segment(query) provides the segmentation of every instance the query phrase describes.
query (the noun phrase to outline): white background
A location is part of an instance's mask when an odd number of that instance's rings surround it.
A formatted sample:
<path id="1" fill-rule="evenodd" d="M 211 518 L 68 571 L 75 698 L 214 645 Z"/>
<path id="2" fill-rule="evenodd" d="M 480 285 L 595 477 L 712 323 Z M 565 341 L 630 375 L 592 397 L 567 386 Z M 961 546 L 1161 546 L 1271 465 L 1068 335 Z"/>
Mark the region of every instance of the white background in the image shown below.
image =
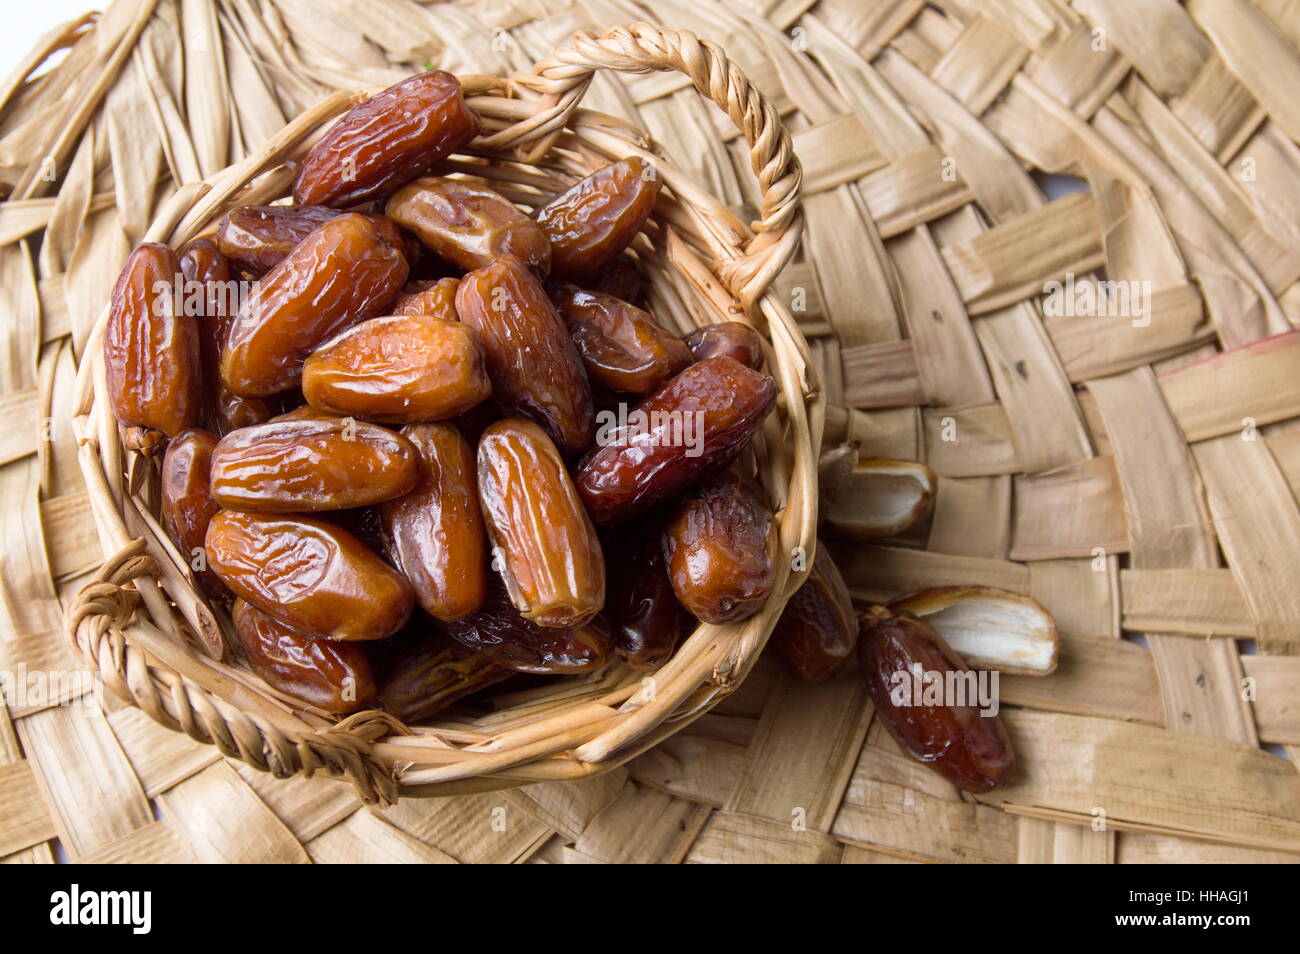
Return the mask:
<path id="1" fill-rule="evenodd" d="M 5 78 L 31 49 L 42 35 L 64 22 L 76 19 L 87 11 L 106 7 L 110 0 L 18 0 L 3 0 L 3 26 L 0 30 L 0 79 Z"/>

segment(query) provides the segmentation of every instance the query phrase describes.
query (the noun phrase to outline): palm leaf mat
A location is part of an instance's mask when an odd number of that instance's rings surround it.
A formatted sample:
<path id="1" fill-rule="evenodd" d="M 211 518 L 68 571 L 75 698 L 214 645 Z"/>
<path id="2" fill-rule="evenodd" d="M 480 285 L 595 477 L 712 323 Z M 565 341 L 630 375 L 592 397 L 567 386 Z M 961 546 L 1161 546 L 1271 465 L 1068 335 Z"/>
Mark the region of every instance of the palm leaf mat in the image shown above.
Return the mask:
<path id="1" fill-rule="evenodd" d="M 940 0 L 590 0 L 369 0 L 118 0 L 103 14 L 50 33 L 0 86 L 0 381 L 0 494 L 7 516 L 0 529 L 0 859 L 48 864 L 55 838 L 72 861 L 787 862 L 1283 862 L 1300 860 L 1300 776 L 1278 747 L 1300 746 L 1300 508 L 1300 283 L 1300 11 L 1291 0 Z M 274 780 L 156 725 L 147 715 L 88 689 L 61 629 L 61 610 L 102 559 L 68 419 L 78 356 L 127 250 L 174 195 L 239 158 L 332 90 L 388 84 L 429 62 L 461 74 L 526 69 L 574 32 L 641 20 L 692 30 L 721 44 L 783 111 L 805 168 L 805 250 L 779 281 L 812 344 L 831 400 L 826 446 L 852 439 L 869 456 L 923 460 L 940 475 L 932 512 L 899 539 L 835 548 L 856 598 L 870 601 L 931 584 L 986 583 L 1033 596 L 1054 611 L 1064 638 L 1059 671 L 1047 678 L 1005 677 L 1002 699 L 1022 767 L 1011 787 L 974 800 L 903 756 L 876 721 L 856 673 L 810 689 L 766 662 L 719 708 L 621 769 L 589 781 L 364 809 L 347 787 L 319 779 Z M 700 182 L 739 211 L 755 203 L 743 146 L 680 76 L 598 77 L 587 105 L 640 123 Z M 1076 299 L 1118 289 L 1142 294 L 1142 308 L 1106 318 L 1072 308 Z M 1043 174 L 1080 177 L 1089 189 L 1047 201 Z M 54 68 L 33 73 L 51 53 L 67 50 Z"/>

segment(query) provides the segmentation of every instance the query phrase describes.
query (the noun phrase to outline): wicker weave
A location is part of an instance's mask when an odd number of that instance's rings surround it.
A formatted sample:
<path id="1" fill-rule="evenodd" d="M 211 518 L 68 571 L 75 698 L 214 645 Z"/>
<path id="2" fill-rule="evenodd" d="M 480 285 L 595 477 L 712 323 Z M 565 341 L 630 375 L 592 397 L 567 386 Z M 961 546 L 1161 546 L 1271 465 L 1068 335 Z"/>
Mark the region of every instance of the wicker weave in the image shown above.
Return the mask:
<path id="1" fill-rule="evenodd" d="M 764 658 L 734 694 L 660 744 L 598 778 L 365 809 L 349 788 L 321 779 L 273 779 L 245 762 L 348 771 L 353 749 L 264 746 L 268 737 L 165 681 L 146 684 L 128 658 L 145 644 L 113 634 L 133 605 L 119 583 L 154 568 L 127 550 L 92 594 L 100 668 L 129 675 L 132 695 L 219 737 L 221 749 L 195 743 L 112 699 L 72 707 L 12 698 L 0 726 L 0 776 L 11 799 L 0 822 L 0 856 L 48 861 L 51 836 L 83 860 L 735 861 L 1293 861 L 1300 857 L 1300 777 L 1275 747 L 1300 745 L 1300 580 L 1295 580 L 1299 479 L 1300 223 L 1300 20 L 1284 0 L 1008 0 L 994 4 L 892 0 L 465 3 L 161 0 L 118 4 L 44 81 L 6 84 L 0 123 L 0 176 L 12 189 L 0 212 L 6 414 L 25 423 L 0 436 L 9 519 L 3 531 L 4 628 L 0 669 L 75 669 L 61 626 L 63 608 L 120 542 L 94 514 L 73 431 L 76 368 L 124 253 L 155 221 L 198 226 L 196 182 L 245 157 L 332 91 L 384 85 L 428 60 L 461 74 L 525 71 L 574 33 L 647 18 L 711 38 L 779 110 L 803 165 L 804 249 L 773 286 L 808 338 L 826 401 L 825 445 L 853 439 L 870 456 L 923 460 L 940 476 L 933 512 L 899 539 L 835 548 L 855 596 L 866 601 L 933 584 L 985 583 L 1033 596 L 1055 613 L 1064 640 L 1054 676 L 1004 678 L 1000 689 L 1021 766 L 1010 787 L 973 800 L 902 756 L 876 721 L 854 672 L 818 688 L 793 684 Z M 647 131 L 682 174 L 747 220 L 770 215 L 749 178 L 750 151 L 682 77 L 599 75 L 583 103 Z M 1141 289 L 1148 307 L 1109 318 L 1059 312 L 1051 283 L 1083 284 L 1101 268 L 1117 289 Z M 1081 177 L 1089 190 L 1046 201 L 1040 173 Z M 723 272 L 734 292 L 770 274 Z M 365 743 L 391 728 L 376 722 L 348 727 Z M 195 53 L 220 47 L 225 56 L 172 56 L 180 35 Z"/>

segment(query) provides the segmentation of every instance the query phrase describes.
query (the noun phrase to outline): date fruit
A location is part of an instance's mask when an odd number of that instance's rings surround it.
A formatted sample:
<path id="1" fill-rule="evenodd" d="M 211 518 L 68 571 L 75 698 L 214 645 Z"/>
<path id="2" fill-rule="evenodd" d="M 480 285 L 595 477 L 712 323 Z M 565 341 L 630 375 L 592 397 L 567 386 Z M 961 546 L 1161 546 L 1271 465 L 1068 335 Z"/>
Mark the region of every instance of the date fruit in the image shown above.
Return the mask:
<path id="1" fill-rule="evenodd" d="M 345 530 L 325 521 L 301 515 L 261 514 L 222 510 L 211 519 L 206 538 L 209 566 L 234 594 L 298 632 L 320 638 L 351 641 L 384 639 L 398 630 L 409 618 L 413 605 L 413 592 L 407 580 Z"/>
<path id="2" fill-rule="evenodd" d="M 728 471 L 702 485 L 682 500 L 664 530 L 664 549 L 673 589 L 682 605 L 698 619 L 715 625 L 745 620 L 758 611 L 771 593 L 775 580 L 776 527 L 771 510 L 759 485 Z"/>
<path id="3" fill-rule="evenodd" d="M 859 660 L 878 716 L 903 751 L 928 766 L 960 788 L 972 792 L 988 792 L 1004 783 L 1014 767 L 1014 754 L 1005 727 L 997 714 L 983 715 L 977 705 L 955 705 L 956 699 L 944 700 L 950 704 L 927 704 L 926 696 L 939 692 L 940 697 L 960 679 L 972 699 L 975 687 L 974 673 L 928 624 L 909 613 L 896 613 L 884 606 L 873 606 L 860 617 Z"/>
<path id="4" fill-rule="evenodd" d="M 537 279 L 517 260 L 507 256 L 467 274 L 460 282 L 455 303 L 462 322 L 475 327 L 481 335 L 494 397 L 504 413 L 519 413 L 544 426 L 564 454 L 578 454 L 590 446 L 594 432 L 594 416 L 590 387 L 581 360 L 563 322 Z"/>
<path id="5" fill-rule="evenodd" d="M 683 341 L 660 327 L 648 313 L 614 297 L 596 292 L 585 291 L 571 284 L 562 284 L 552 292 L 552 299 L 567 325 L 592 383 L 615 392 L 638 394 L 649 393 L 665 380 L 681 371 L 693 361 L 690 350 Z"/>
<path id="6" fill-rule="evenodd" d="M 613 627 L 614 648 L 626 663 L 636 669 L 647 670 L 658 668 L 670 658 L 688 624 L 687 615 L 678 602 L 669 577 L 657 522 L 647 518 L 633 528 L 609 534 L 604 542 L 608 556 L 609 590 L 605 613 Z"/>
<path id="7" fill-rule="evenodd" d="M 448 72 L 435 70 L 407 78 L 352 108 L 311 148 L 300 169 L 294 185 L 294 200 L 301 205 L 321 205 L 342 208 L 385 196 L 422 174 L 475 137 L 480 129 L 480 118 L 467 106 L 459 80 Z"/>
<path id="8" fill-rule="evenodd" d="M 551 245 L 540 227 L 508 200 L 485 184 L 451 178 L 423 177 L 401 188 L 388 200 L 385 210 L 388 217 L 412 232 L 439 257 L 467 271 L 486 266 L 502 255 L 513 256 L 543 278 L 550 269 Z"/>
<path id="9" fill-rule="evenodd" d="M 313 205 L 239 206 L 227 212 L 219 222 L 215 236 L 216 243 L 223 254 L 247 270 L 259 274 L 267 272 L 282 261 L 293 248 L 321 225 L 343 214 L 339 210 Z"/>
<path id="10" fill-rule="evenodd" d="M 524 618 L 515 607 L 499 578 L 494 576 L 489 585 L 487 600 L 478 612 L 464 619 L 445 624 L 447 633 L 462 645 L 483 655 L 497 664 L 513 671 L 541 674 L 554 674 L 588 672 L 600 668 L 606 661 L 610 643 L 609 625 L 603 616 L 598 615 L 579 625 L 556 627 L 540 626 Z"/>
<path id="11" fill-rule="evenodd" d="M 167 437 L 173 437 L 200 422 L 203 397 L 199 328 L 194 318 L 176 313 L 176 284 L 183 279 L 177 254 L 165 245 L 151 243 L 138 246 L 129 256 L 113 290 L 103 348 L 107 385 L 112 411 L 119 422 L 127 427 L 126 445 L 148 455 L 158 452 Z"/>
<path id="12" fill-rule="evenodd" d="M 721 322 L 698 328 L 684 339 L 696 362 L 720 355 L 729 356 L 749 368 L 758 369 L 763 361 L 763 340 L 754 328 L 742 322 Z"/>
<path id="13" fill-rule="evenodd" d="M 628 420 L 597 435 L 597 446 L 579 465 L 575 474 L 576 485 L 595 523 L 613 524 L 638 513 L 655 503 L 677 495 L 733 462 L 774 407 L 777 387 L 770 377 L 745 367 L 730 357 L 718 356 L 693 364 L 640 404 L 628 415 Z"/>
<path id="14" fill-rule="evenodd" d="M 550 200 L 537 211 L 535 218 L 550 241 L 552 250 L 552 270 L 558 277 L 574 279 L 596 274 L 615 261 L 640 230 L 652 211 L 661 186 L 658 170 L 638 157 L 629 157 L 603 167 Z"/>
<path id="15" fill-rule="evenodd" d="M 184 431 L 170 441 L 163 459 L 161 474 L 161 519 L 165 530 L 191 568 L 204 591 L 211 596 L 226 596 L 225 588 L 207 565 L 204 543 L 209 521 L 221 509 L 210 493 L 209 478 L 212 452 L 217 443 L 217 436 L 207 431 L 195 428 Z"/>
<path id="16" fill-rule="evenodd" d="M 425 315 L 449 321 L 459 321 L 455 303 L 456 295 L 460 282 L 455 278 L 445 278 L 432 281 L 415 283 L 406 287 L 394 303 L 391 309 L 392 313 L 398 315 Z"/>
<path id="17" fill-rule="evenodd" d="M 363 646 L 311 637 L 299 633 L 242 600 L 237 600 L 232 610 L 232 617 L 244 657 L 250 669 L 273 688 L 297 700 L 330 713 L 345 714 L 361 708 L 376 695 L 376 686 L 372 666 Z"/>
<path id="18" fill-rule="evenodd" d="M 514 671 L 498 665 L 481 653 L 472 652 L 441 633 L 422 633 L 407 639 L 403 633 L 394 638 L 396 650 L 380 669 L 378 702 L 381 707 L 404 722 L 411 723 L 427 717 L 466 696 L 501 682 L 515 675 Z"/>
<path id="19" fill-rule="evenodd" d="M 459 415 L 485 400 L 491 393 L 480 336 L 472 326 L 422 315 L 396 315 L 372 318 L 352 326 L 318 348 L 303 364 L 302 391 L 309 404 L 321 411 L 398 424 L 441 420 Z"/>
<path id="20" fill-rule="evenodd" d="M 795 677 L 807 683 L 821 682 L 838 672 L 852 655 L 858 640 L 857 621 L 848 589 L 826 546 L 819 540 L 810 574 L 804 583 L 789 600 L 771 636 L 770 645 Z"/>
<path id="21" fill-rule="evenodd" d="M 386 238 L 369 217 L 349 213 L 327 221 L 308 236 L 263 278 L 235 317 L 222 354 L 221 375 L 226 388 L 244 397 L 260 397 L 278 393 L 298 384 L 304 359 L 320 344 L 356 321 L 381 313 L 393 302 L 406 280 L 409 268 L 402 252 Z"/>
<path id="22" fill-rule="evenodd" d="M 435 619 L 452 622 L 480 609 L 486 594 L 488 566 L 486 533 L 479 501 L 474 453 L 455 425 L 443 423 L 410 424 L 402 432 L 415 449 L 419 462 L 416 486 L 406 495 L 383 503 L 379 511 L 387 551 L 412 584 L 420 606 Z"/>
<path id="23" fill-rule="evenodd" d="M 241 511 L 283 513 L 334 510 L 362 507 L 403 495 L 414 486 L 417 476 L 417 457 L 411 444 L 398 434 L 377 425 L 340 418 L 280 420 L 235 431 L 220 440 L 212 454 L 211 493 L 220 506 Z"/>
<path id="24" fill-rule="evenodd" d="M 479 496 L 494 554 L 511 600 L 525 618 L 544 627 L 575 627 L 591 619 L 605 603 L 605 565 L 600 542 L 555 445 L 538 426 L 523 418 L 508 418 L 486 428 L 478 445 Z"/>

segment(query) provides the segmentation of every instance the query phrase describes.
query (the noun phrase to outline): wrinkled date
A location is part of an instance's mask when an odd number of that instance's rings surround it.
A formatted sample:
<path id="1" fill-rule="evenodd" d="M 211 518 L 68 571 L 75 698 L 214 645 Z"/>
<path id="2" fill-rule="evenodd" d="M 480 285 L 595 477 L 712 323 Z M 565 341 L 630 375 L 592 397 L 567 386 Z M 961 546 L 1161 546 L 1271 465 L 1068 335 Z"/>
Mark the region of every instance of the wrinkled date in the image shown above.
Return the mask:
<path id="1" fill-rule="evenodd" d="M 447 178 L 425 177 L 410 183 L 397 191 L 387 202 L 386 213 L 389 218 L 413 232 L 427 247 L 444 260 L 467 270 L 484 267 L 503 255 L 511 255 L 543 278 L 550 270 L 551 244 L 540 227 L 508 200 L 484 184 Z"/>
<path id="2" fill-rule="evenodd" d="M 720 355 L 728 356 L 749 368 L 758 369 L 763 362 L 763 341 L 757 331 L 747 324 L 740 322 L 721 322 L 699 328 L 686 337 L 685 341 L 695 360 L 700 361 Z"/>
<path id="3" fill-rule="evenodd" d="M 408 494 L 381 504 L 380 514 L 387 551 L 412 584 L 420 606 L 437 620 L 448 621 L 462 618 L 480 609 L 486 594 L 488 566 L 486 533 L 479 501 L 474 454 L 464 437 L 452 424 L 412 424 L 401 431 L 415 449 L 420 464 L 416 486 Z"/>
<path id="4" fill-rule="evenodd" d="M 363 645 L 314 638 L 299 633 L 242 600 L 236 600 L 231 613 L 244 658 L 253 672 L 275 689 L 299 701 L 331 713 L 344 714 L 360 709 L 376 695 L 376 684 L 371 664 Z"/>
<path id="5" fill-rule="evenodd" d="M 704 484 L 682 500 L 664 531 L 664 548 L 673 589 L 682 605 L 700 620 L 717 625 L 746 619 L 758 611 L 771 593 L 775 580 L 776 529 L 771 510 L 757 485 L 728 471 Z"/>
<path id="6" fill-rule="evenodd" d="M 653 209 L 661 184 L 656 169 L 638 157 L 629 157 L 603 167 L 553 198 L 538 210 L 535 217 L 552 245 L 552 271 L 561 278 L 577 278 L 594 274 L 616 260 L 625 247 L 634 239 Z"/>
<path id="7" fill-rule="evenodd" d="M 414 486 L 417 475 L 417 456 L 409 442 L 398 434 L 377 425 L 345 419 L 320 418 L 275 421 L 235 431 L 220 440 L 212 454 L 210 486 L 213 497 L 224 508 L 256 512 L 307 512 L 362 507 L 405 494 Z"/>
<path id="8" fill-rule="evenodd" d="M 776 387 L 772 379 L 722 355 L 691 365 L 635 408 L 627 423 L 599 436 L 598 445 L 580 464 L 575 475 L 578 491 L 596 523 L 612 524 L 642 511 L 652 504 L 678 494 L 735 460 L 775 405 Z"/>
<path id="9" fill-rule="evenodd" d="M 514 671 L 498 665 L 482 654 L 471 651 L 440 633 L 421 633 L 407 639 L 403 633 L 393 638 L 398 642 L 391 657 L 379 670 L 379 706 L 405 722 L 414 722 L 429 716 L 458 700 L 513 676 Z"/>
<path id="10" fill-rule="evenodd" d="M 807 683 L 821 682 L 840 670 L 854 652 L 858 638 L 857 622 L 848 589 L 826 546 L 819 541 L 810 575 L 787 603 L 770 639 L 770 645 L 795 677 Z"/>
<path id="11" fill-rule="evenodd" d="M 435 281 L 419 282 L 407 286 L 394 303 L 391 310 L 394 315 L 425 315 L 449 321 L 460 320 L 455 305 L 456 294 L 460 283 L 456 278 L 443 278 Z"/>
<path id="12" fill-rule="evenodd" d="M 161 474 L 161 519 L 165 530 L 191 568 L 204 591 L 211 596 L 223 596 L 226 592 L 219 579 L 207 566 L 204 542 L 209 522 L 220 509 L 210 493 L 209 476 L 212 452 L 217 442 L 216 436 L 205 430 L 191 429 L 183 432 L 170 441 L 163 459 Z"/>
<path id="13" fill-rule="evenodd" d="M 126 445 L 147 454 L 157 453 L 166 439 L 200 422 L 203 396 L 199 330 L 194 318 L 177 313 L 175 289 L 182 275 L 178 258 L 171 249 L 158 243 L 138 246 L 128 258 L 113 291 L 103 347 L 108 393 L 116 419 L 128 428 Z"/>
<path id="14" fill-rule="evenodd" d="M 470 325 L 419 315 L 394 315 L 365 320 L 340 333 L 307 358 L 302 373 L 302 392 L 311 406 L 328 413 L 352 415 L 394 424 L 439 420 L 459 415 L 485 400 L 491 392 L 479 333 Z"/>
<path id="15" fill-rule="evenodd" d="M 666 379 L 680 372 L 693 361 L 691 351 L 680 339 L 661 328 L 647 312 L 609 295 L 586 291 L 570 284 L 562 284 L 552 292 L 552 298 L 568 327 L 592 383 L 615 392 L 646 395 Z"/>
<path id="16" fill-rule="evenodd" d="M 209 566 L 233 593 L 295 630 L 315 637 L 348 641 L 384 639 L 397 631 L 409 618 L 413 605 L 413 592 L 408 581 L 365 547 L 359 539 L 341 528 L 312 517 L 246 513 L 224 510 L 212 517 L 206 538 Z"/>
<path id="17" fill-rule="evenodd" d="M 478 449 L 479 494 L 494 553 L 511 600 L 525 618 L 545 627 L 575 626 L 590 620 L 605 602 L 605 567 L 601 545 L 557 449 L 540 427 L 522 418 L 509 418 L 489 426 L 482 435 Z"/>
<path id="18" fill-rule="evenodd" d="M 211 239 L 199 238 L 182 247 L 179 257 L 181 272 L 186 284 L 187 301 L 194 283 L 203 287 L 199 334 L 204 385 L 207 399 L 207 424 L 220 436 L 238 428 L 264 422 L 274 416 L 274 410 L 268 401 L 260 398 L 244 398 L 227 390 L 221 380 L 219 370 L 221 352 L 228 334 L 230 322 L 237 308 L 229 261 Z"/>
<path id="19" fill-rule="evenodd" d="M 312 350 L 336 332 L 358 320 L 379 314 L 395 299 L 407 278 L 408 268 L 403 252 L 384 236 L 369 217 L 350 213 L 327 221 L 307 237 L 261 280 L 232 322 L 222 355 L 221 375 L 226 388 L 245 397 L 268 396 L 297 385 L 304 360 Z"/>
<path id="20" fill-rule="evenodd" d="M 500 581 L 494 577 L 489 586 L 487 601 L 478 612 L 465 619 L 445 624 L 447 633 L 464 646 L 480 653 L 499 665 L 515 671 L 541 674 L 585 672 L 600 668 L 606 661 L 610 643 L 609 623 L 599 614 L 581 625 L 557 627 L 539 626 L 521 616 Z"/>
<path id="21" fill-rule="evenodd" d="M 669 577 L 657 522 L 647 519 L 634 528 L 619 530 L 606 536 L 605 545 L 608 556 L 609 590 L 605 613 L 613 629 L 614 647 L 622 659 L 633 668 L 645 670 L 657 668 L 669 659 L 688 624 L 687 615 L 678 602 Z"/>
<path id="22" fill-rule="evenodd" d="M 984 716 L 976 705 L 924 704 L 923 697 L 927 693 L 917 673 L 925 680 L 935 680 L 943 693 L 953 683 L 948 674 L 971 672 L 962 660 L 931 627 L 910 613 L 895 614 L 884 606 L 873 606 L 860 617 L 859 661 L 879 717 L 901 748 L 910 756 L 927 765 L 961 789 L 983 793 L 1004 784 L 1014 766 L 1014 754 L 1005 727 L 997 715 Z"/>
<path id="23" fill-rule="evenodd" d="M 342 208 L 388 195 L 401 185 L 424 173 L 477 135 L 481 120 L 466 104 L 459 81 L 450 73 L 435 70 L 405 79 L 348 111 L 311 149 L 300 168 L 294 187 L 294 200 L 301 205 L 322 205 Z"/>
<path id="24" fill-rule="evenodd" d="M 564 454 L 577 454 L 589 447 L 594 436 L 594 415 L 590 387 L 580 358 L 560 316 L 535 277 L 515 259 L 507 257 L 463 276 L 457 293 L 456 307 L 462 321 L 480 331 L 495 401 L 508 413 L 519 413 L 544 426 Z"/>
<path id="25" fill-rule="evenodd" d="M 259 274 L 267 272 L 282 261 L 294 247 L 324 223 L 340 216 L 343 212 L 322 206 L 304 205 L 240 206 L 227 212 L 219 222 L 215 236 L 218 247 L 227 258 L 250 271 Z"/>

